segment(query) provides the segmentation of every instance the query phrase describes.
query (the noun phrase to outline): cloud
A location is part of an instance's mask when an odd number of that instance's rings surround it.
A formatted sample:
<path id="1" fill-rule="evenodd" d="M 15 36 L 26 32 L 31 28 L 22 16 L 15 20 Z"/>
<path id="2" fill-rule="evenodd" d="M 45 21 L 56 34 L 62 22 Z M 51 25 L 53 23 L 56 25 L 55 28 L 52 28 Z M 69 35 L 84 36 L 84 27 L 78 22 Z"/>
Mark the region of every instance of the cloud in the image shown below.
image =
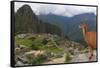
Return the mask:
<path id="1" fill-rule="evenodd" d="M 53 4 L 52 5 L 50 4 L 45 4 L 31 3 L 17 2 L 15 4 L 15 13 L 22 5 L 26 4 L 30 5 L 30 6 L 37 16 L 38 15 L 43 14 L 47 14 L 52 13 L 53 14 L 65 16 L 69 16 L 70 17 L 78 14 L 87 13 L 92 13 L 96 14 L 96 7 L 82 6 L 66 5 L 59 5 L 55 4 L 57 5 Z"/>

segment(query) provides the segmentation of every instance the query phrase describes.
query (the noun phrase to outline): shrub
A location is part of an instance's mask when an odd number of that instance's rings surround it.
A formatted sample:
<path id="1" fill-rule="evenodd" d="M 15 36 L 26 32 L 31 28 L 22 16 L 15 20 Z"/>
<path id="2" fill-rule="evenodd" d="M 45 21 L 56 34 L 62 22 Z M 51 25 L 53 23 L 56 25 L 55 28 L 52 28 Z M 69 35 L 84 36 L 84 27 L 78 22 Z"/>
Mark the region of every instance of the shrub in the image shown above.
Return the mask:
<path id="1" fill-rule="evenodd" d="M 48 41 L 45 37 L 42 41 L 42 44 L 46 45 L 48 42 Z"/>
<path id="2" fill-rule="evenodd" d="M 28 39 L 34 41 L 36 38 L 37 37 L 31 37 Z"/>
<path id="3" fill-rule="evenodd" d="M 42 63 L 47 60 L 47 56 L 43 55 L 41 55 L 37 57 L 32 60 L 32 64 L 34 65 L 38 65 Z"/>
<path id="4" fill-rule="evenodd" d="M 66 63 L 70 62 L 71 58 L 70 53 L 66 53 L 65 56 L 65 63 Z"/>

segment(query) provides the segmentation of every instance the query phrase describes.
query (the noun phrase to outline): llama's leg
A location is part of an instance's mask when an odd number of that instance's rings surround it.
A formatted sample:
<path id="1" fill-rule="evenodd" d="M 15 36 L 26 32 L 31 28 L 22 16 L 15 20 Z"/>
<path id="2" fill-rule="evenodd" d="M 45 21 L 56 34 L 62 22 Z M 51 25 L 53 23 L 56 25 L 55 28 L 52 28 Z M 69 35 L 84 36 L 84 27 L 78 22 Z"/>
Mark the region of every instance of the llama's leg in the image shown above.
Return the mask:
<path id="1" fill-rule="evenodd" d="M 90 46 L 89 49 L 89 54 L 90 52 L 89 56 L 89 60 L 91 60 L 93 56 L 93 50 Z"/>

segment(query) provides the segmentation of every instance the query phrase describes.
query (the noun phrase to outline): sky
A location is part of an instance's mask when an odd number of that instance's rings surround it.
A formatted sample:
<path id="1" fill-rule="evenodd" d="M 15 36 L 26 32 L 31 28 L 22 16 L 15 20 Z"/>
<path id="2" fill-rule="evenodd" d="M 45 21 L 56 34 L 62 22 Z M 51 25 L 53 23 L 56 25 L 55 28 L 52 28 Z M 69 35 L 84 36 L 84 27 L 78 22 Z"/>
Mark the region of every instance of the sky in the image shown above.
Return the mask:
<path id="1" fill-rule="evenodd" d="M 77 6 L 73 5 L 75 6 L 71 5 L 63 5 L 51 4 L 47 4 L 33 3 L 28 3 L 20 2 L 16 2 L 15 5 L 15 12 L 21 7 L 26 4 L 30 6 L 35 13 L 36 15 L 45 14 L 50 14 L 51 13 L 57 15 L 65 16 L 72 17 L 72 16 L 84 13 L 92 13 L 96 14 L 96 7 L 82 6 Z"/>

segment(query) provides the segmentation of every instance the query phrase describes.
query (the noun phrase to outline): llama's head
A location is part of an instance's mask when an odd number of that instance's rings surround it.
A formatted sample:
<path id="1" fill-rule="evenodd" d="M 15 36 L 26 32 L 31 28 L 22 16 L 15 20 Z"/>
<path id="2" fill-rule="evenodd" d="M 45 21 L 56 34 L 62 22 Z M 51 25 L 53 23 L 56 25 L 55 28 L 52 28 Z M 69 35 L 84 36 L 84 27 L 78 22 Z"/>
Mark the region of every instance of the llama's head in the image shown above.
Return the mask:
<path id="1" fill-rule="evenodd" d="M 82 24 L 81 25 L 80 23 L 79 28 L 86 28 L 87 25 L 84 23 Z"/>

